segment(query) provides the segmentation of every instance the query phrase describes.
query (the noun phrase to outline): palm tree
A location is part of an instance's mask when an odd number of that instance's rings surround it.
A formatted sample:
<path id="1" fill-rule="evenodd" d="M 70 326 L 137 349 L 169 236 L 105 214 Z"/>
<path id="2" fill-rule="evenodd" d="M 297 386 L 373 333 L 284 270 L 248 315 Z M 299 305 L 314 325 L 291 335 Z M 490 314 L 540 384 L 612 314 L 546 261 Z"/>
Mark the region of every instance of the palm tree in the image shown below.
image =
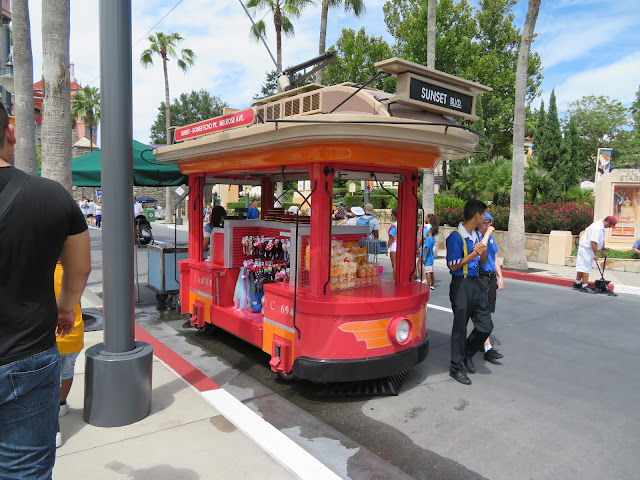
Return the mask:
<path id="1" fill-rule="evenodd" d="M 327 25 L 328 11 L 330 7 L 337 7 L 343 3 L 345 12 L 352 12 L 358 18 L 365 10 L 365 6 L 363 0 L 322 0 L 321 19 L 319 46 L 319 55 L 325 54 L 326 48 L 326 37 Z M 323 78 L 323 69 L 320 69 L 316 74 L 316 83 L 322 84 Z"/>
<path id="2" fill-rule="evenodd" d="M 172 58 L 177 59 L 177 65 L 185 74 L 194 63 L 196 55 L 191 49 L 180 49 L 180 56 L 176 50 L 177 46 L 183 41 L 183 37 L 177 33 L 165 34 L 161 32 L 148 36 L 150 46 L 141 53 L 141 64 L 146 68 L 153 66 L 153 57 L 158 55 L 162 60 L 165 84 L 165 113 L 166 143 L 170 145 L 173 139 L 170 130 L 171 123 L 170 114 L 170 105 L 169 84 L 167 66 L 167 62 Z M 172 205 L 172 197 L 171 188 L 166 187 L 165 192 L 165 210 L 171 219 Z"/>
<path id="3" fill-rule="evenodd" d="M 41 173 L 42 177 L 53 179 L 61 184 L 70 192 L 72 187 L 71 164 L 72 151 L 70 86 L 69 55 L 70 21 L 70 0 L 43 0 L 42 5 L 43 81 L 42 152 L 43 161 Z"/>
<path id="4" fill-rule="evenodd" d="M 30 33 L 30 21 L 27 0 L 13 0 L 12 5 L 12 22 L 15 102 L 17 140 L 15 152 L 16 167 L 30 174 L 34 174 L 37 170 L 37 159 L 35 137 L 33 78 L 33 66 Z"/>
<path id="5" fill-rule="evenodd" d="M 307 5 L 314 2 L 312 0 L 248 0 L 246 4 L 246 8 L 254 8 L 258 14 L 266 10 L 273 14 L 273 20 L 276 33 L 277 59 L 277 68 L 279 73 L 282 72 L 282 33 L 289 36 L 294 35 L 294 28 L 290 18 L 298 18 L 302 8 Z M 250 31 L 252 38 L 258 41 L 261 35 L 266 37 L 266 26 L 263 19 L 255 23 L 255 28 L 252 26 Z"/>
<path id="6" fill-rule="evenodd" d="M 436 37 L 436 14 L 437 0 L 428 0 L 427 25 L 427 67 L 435 69 L 436 47 L 435 49 Z M 428 169 L 423 172 L 423 208 L 425 215 L 434 212 L 434 169 Z M 443 185 L 446 189 L 446 162 L 443 160 Z"/>
<path id="7" fill-rule="evenodd" d="M 150 46 L 142 52 L 140 60 L 143 67 L 148 68 L 153 67 L 153 59 L 157 54 L 162 60 L 165 85 L 165 110 L 167 143 L 171 145 L 172 139 L 170 132 L 170 105 L 169 84 L 167 68 L 167 63 L 171 58 L 176 59 L 178 66 L 185 74 L 194 63 L 196 55 L 191 49 L 180 49 L 180 53 L 178 56 L 177 47 L 184 39 L 180 34 L 176 33 L 165 34 L 161 32 L 148 36 Z"/>
<path id="8" fill-rule="evenodd" d="M 519 48 L 519 53 L 516 73 L 515 96 L 515 107 L 513 127 L 513 162 L 512 183 L 507 247 L 505 257 L 504 266 L 525 271 L 528 267 L 527 258 L 525 254 L 524 196 L 524 163 L 525 159 L 524 150 L 525 122 L 525 98 L 528 76 L 527 68 L 531 44 L 533 40 L 535 27 L 541 0 L 529 0 L 524 29 Z"/>
<path id="9" fill-rule="evenodd" d="M 92 87 L 86 86 L 84 89 L 77 92 L 73 99 L 73 103 L 71 112 L 71 116 L 74 121 L 79 117 L 89 128 L 90 136 L 90 150 L 92 153 L 93 141 L 93 131 L 99 123 L 100 115 L 100 95 L 97 87 Z"/>

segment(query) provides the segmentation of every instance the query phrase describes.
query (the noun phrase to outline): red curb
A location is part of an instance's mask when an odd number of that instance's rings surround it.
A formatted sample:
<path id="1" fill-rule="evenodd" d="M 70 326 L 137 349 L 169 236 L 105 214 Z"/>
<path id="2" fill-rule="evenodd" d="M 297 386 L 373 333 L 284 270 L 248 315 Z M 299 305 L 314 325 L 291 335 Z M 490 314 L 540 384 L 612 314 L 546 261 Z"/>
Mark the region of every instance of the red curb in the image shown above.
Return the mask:
<path id="1" fill-rule="evenodd" d="M 201 392 L 214 390 L 222 387 L 198 369 L 137 325 L 135 325 L 135 333 L 136 339 L 150 344 L 153 348 L 153 352 L 155 356 L 164 362 L 186 381 Z"/>
<path id="2" fill-rule="evenodd" d="M 557 278 L 548 276 L 509 270 L 502 268 L 503 277 L 526 281 L 549 284 L 561 286 L 571 287 L 576 280 L 564 278 Z M 610 283 L 608 287 L 610 291 L 614 292 L 614 285 Z M 593 287 L 595 283 L 591 282 L 588 284 Z"/>

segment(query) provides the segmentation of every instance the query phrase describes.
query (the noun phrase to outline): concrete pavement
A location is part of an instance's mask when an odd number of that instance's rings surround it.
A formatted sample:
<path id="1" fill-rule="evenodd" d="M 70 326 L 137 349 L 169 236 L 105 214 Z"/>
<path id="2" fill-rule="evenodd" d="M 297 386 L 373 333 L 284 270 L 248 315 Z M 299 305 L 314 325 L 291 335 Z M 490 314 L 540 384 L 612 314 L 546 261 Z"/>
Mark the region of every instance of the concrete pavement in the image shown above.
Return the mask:
<path id="1" fill-rule="evenodd" d="M 84 389 L 84 353 L 78 358 L 74 385 L 69 396 L 70 412 L 60 420 L 64 444 L 58 449 L 54 478 L 78 478 L 79 471 L 85 479 L 151 479 L 294 478 L 341 478 L 239 401 L 219 387 L 197 369 L 138 328 L 135 338 L 154 344 L 152 409 L 148 417 L 132 425 L 113 428 L 101 428 L 86 424 L 82 417 Z M 506 278 L 570 286 L 575 276 L 575 268 L 529 262 L 529 272 L 504 271 Z M 605 278 L 612 281 L 614 292 L 640 295 L 640 274 L 621 272 L 606 272 Z M 83 308 L 102 307 L 102 298 L 88 289 L 83 296 Z M 85 337 L 86 348 L 102 341 L 102 332 L 86 332 Z M 447 268 L 441 251 L 435 261 L 437 267 Z M 591 273 L 590 281 L 599 278 L 597 270 Z M 381 263 L 388 263 L 388 257 L 380 257 Z"/>

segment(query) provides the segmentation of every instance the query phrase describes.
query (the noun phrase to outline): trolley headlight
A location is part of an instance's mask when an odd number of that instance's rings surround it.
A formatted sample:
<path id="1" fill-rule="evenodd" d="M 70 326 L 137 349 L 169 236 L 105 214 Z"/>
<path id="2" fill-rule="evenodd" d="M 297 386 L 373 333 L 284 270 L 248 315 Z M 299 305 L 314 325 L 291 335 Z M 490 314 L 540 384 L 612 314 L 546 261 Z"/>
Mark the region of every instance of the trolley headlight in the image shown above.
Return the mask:
<path id="1" fill-rule="evenodd" d="M 411 322 L 408 318 L 404 317 L 397 317 L 393 318 L 389 325 L 388 330 L 388 336 L 392 342 L 401 345 L 403 345 L 409 342 L 412 336 L 413 330 L 413 326 Z"/>

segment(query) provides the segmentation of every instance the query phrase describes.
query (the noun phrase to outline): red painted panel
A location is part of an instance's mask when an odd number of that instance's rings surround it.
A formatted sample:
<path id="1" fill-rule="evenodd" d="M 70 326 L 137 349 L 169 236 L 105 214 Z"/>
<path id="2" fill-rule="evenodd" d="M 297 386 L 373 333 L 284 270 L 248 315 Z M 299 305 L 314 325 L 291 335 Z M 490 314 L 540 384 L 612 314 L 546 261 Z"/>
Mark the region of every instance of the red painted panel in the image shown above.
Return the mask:
<path id="1" fill-rule="evenodd" d="M 213 258 L 214 262 L 218 266 L 224 266 L 224 233 L 214 232 L 213 239 Z"/>
<path id="2" fill-rule="evenodd" d="M 213 305 L 210 308 L 210 312 L 212 323 L 237 336 L 261 348 L 263 339 L 262 332 L 263 318 L 261 313 L 253 313 L 248 310 L 239 310 L 233 307 L 224 307 Z"/>

